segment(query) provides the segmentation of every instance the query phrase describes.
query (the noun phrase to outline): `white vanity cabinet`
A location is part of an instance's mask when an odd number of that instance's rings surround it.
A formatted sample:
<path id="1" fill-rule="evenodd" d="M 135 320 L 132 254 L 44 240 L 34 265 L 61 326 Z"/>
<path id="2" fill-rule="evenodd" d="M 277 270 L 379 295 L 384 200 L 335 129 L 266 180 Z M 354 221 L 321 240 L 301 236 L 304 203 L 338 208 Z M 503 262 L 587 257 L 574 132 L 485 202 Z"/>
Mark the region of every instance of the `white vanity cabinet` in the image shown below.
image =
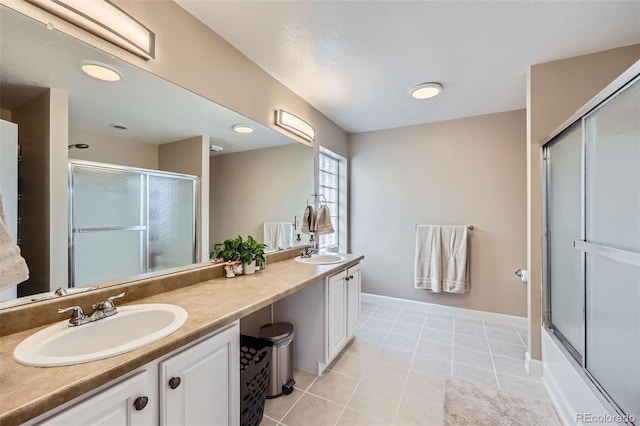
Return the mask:
<path id="1" fill-rule="evenodd" d="M 360 315 L 360 264 L 357 264 L 337 274 L 327 278 L 326 287 L 326 312 L 325 316 L 326 320 L 327 340 L 327 355 L 326 364 L 329 364 L 340 352 L 353 336 L 358 324 Z"/>
<path id="2" fill-rule="evenodd" d="M 294 324 L 293 357 L 294 367 L 320 375 L 347 344 L 355 333 L 360 317 L 361 269 L 358 263 L 302 289 L 273 304 L 274 321 L 285 321 Z"/>
<path id="3" fill-rule="evenodd" d="M 217 334 L 161 362 L 159 372 L 160 396 L 160 425 L 200 425 L 223 426 L 239 424 L 239 335 L 236 327 Z"/>
<path id="4" fill-rule="evenodd" d="M 109 386 L 94 396 L 73 405 L 67 409 L 39 424 L 51 426 L 86 425 L 113 425 L 132 426 L 139 425 L 144 426 L 157 423 L 157 402 L 156 393 L 152 381 L 154 372 L 144 369 L 131 377 Z"/>
<path id="5" fill-rule="evenodd" d="M 99 388 L 88 397 L 80 397 L 66 404 L 65 408 L 52 416 L 46 415 L 39 418 L 48 417 L 43 421 L 33 421 L 28 424 L 69 426 L 74 425 L 205 425 L 219 426 L 238 425 L 240 416 L 239 363 L 239 322 L 237 321 L 221 329 L 136 370 L 127 379 L 117 379 Z"/>

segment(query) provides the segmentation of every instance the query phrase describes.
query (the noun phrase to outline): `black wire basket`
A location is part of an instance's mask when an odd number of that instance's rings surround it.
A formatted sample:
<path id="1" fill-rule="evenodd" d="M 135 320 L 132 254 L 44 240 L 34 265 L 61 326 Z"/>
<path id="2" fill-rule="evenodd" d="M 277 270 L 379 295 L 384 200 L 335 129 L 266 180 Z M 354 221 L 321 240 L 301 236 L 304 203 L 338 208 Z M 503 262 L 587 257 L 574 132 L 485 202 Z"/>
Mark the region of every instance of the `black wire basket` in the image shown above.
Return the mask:
<path id="1" fill-rule="evenodd" d="M 240 391 L 241 395 L 240 406 L 240 422 L 241 426 L 258 426 L 262 421 L 269 380 L 273 343 L 267 340 L 244 335 L 240 335 Z"/>

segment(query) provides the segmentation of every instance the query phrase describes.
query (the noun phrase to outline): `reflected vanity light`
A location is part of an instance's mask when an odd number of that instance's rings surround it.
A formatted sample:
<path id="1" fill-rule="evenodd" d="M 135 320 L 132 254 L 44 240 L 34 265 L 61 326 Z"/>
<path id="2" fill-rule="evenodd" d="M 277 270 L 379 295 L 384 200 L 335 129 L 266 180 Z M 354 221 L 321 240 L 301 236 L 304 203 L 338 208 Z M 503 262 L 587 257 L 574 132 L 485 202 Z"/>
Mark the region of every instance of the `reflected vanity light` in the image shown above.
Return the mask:
<path id="1" fill-rule="evenodd" d="M 155 34 L 131 16 L 108 0 L 27 0 L 30 2 L 92 33 L 145 59 L 151 59 L 155 57 Z"/>
<path id="2" fill-rule="evenodd" d="M 288 112 L 278 108 L 276 111 L 276 117 L 275 124 L 304 139 L 312 143 L 315 139 L 315 129 L 310 124 L 298 117 Z"/>
<path id="3" fill-rule="evenodd" d="M 237 124 L 232 127 L 232 128 L 235 132 L 243 134 L 248 134 L 253 133 L 254 129 L 251 127 L 247 125 L 241 124 Z"/>
<path id="4" fill-rule="evenodd" d="M 118 71 L 111 67 L 97 62 L 87 62 L 83 64 L 82 63 L 81 68 L 84 73 L 94 78 L 105 81 L 111 82 L 115 82 L 121 80 L 121 75 Z"/>
<path id="5" fill-rule="evenodd" d="M 411 96 L 415 99 L 419 100 L 432 98 L 438 95 L 443 91 L 443 87 L 440 83 L 432 82 L 423 83 L 416 86 L 411 89 Z"/>

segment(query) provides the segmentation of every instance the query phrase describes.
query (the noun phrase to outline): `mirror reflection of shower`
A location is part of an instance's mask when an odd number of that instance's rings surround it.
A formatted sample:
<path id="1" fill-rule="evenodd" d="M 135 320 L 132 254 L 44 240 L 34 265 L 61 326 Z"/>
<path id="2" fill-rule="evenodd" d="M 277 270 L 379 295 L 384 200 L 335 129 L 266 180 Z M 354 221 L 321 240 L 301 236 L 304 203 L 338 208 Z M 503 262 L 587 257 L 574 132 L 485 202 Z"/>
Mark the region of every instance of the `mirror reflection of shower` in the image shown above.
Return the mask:
<path id="1" fill-rule="evenodd" d="M 69 150 L 73 148 L 81 149 L 85 149 L 89 148 L 90 145 L 89 145 L 85 143 L 77 143 L 79 144 L 74 144 L 68 145 L 68 148 Z"/>

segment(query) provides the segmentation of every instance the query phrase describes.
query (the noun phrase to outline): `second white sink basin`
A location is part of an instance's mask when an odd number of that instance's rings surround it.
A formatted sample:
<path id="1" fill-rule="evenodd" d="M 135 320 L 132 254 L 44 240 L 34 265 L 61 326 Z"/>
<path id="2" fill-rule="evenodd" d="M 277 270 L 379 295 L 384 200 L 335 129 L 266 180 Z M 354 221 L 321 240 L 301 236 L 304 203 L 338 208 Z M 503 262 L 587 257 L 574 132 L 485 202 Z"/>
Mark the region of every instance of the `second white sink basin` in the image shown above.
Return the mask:
<path id="1" fill-rule="evenodd" d="M 325 264 L 329 264 L 340 263 L 346 260 L 346 257 L 336 254 L 314 254 L 309 258 L 303 258 L 299 256 L 295 258 L 296 261 L 302 263 L 321 265 Z"/>
<path id="2" fill-rule="evenodd" d="M 48 367 L 70 365 L 103 359 L 131 351 L 159 340 L 178 330 L 187 320 L 188 314 L 186 310 L 179 306 L 168 304 L 142 304 L 118 307 L 118 314 L 87 324 L 73 327 L 68 327 L 68 320 L 54 324 L 28 337 L 19 344 L 14 351 L 13 356 L 18 363 L 31 366 Z"/>

